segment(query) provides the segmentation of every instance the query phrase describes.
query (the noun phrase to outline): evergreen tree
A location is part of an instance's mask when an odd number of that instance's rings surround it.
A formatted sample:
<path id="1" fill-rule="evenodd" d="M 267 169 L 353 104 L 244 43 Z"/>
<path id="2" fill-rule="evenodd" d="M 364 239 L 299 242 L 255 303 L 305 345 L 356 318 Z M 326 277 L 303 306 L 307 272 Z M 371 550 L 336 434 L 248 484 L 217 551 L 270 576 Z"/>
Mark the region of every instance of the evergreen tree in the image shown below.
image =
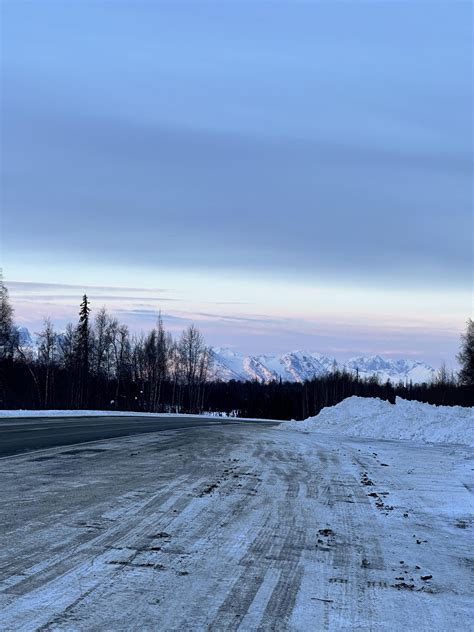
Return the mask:
<path id="1" fill-rule="evenodd" d="M 80 305 L 79 318 L 79 322 L 76 329 L 76 355 L 78 370 L 78 405 L 82 406 L 87 403 L 89 375 L 90 335 L 89 315 L 90 311 L 89 302 L 86 294 L 84 294 L 83 299 Z"/>
<path id="2" fill-rule="evenodd" d="M 156 374 L 157 382 L 156 397 L 155 410 L 159 410 L 161 403 L 161 396 L 163 383 L 165 382 L 168 377 L 168 341 L 161 314 L 160 311 L 158 318 L 156 344 Z"/>
<path id="3" fill-rule="evenodd" d="M 464 385 L 474 385 L 474 322 L 470 317 L 467 322 L 466 331 L 465 333 L 461 335 L 461 350 L 457 357 L 461 367 L 459 374 L 460 383 Z"/>

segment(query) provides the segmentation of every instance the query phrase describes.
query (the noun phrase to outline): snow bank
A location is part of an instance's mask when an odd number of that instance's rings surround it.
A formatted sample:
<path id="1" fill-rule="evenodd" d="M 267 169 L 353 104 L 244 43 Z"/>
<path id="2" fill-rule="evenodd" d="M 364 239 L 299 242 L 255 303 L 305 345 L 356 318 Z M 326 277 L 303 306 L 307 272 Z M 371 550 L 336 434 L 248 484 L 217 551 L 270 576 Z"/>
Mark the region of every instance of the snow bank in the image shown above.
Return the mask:
<path id="1" fill-rule="evenodd" d="M 408 401 L 397 397 L 395 406 L 377 398 L 364 398 L 353 396 L 332 407 L 324 408 L 317 416 L 309 418 L 301 422 L 286 422 L 280 427 L 293 430 L 330 432 L 337 434 L 382 439 L 397 439 L 439 443 L 454 443 L 474 446 L 474 408 L 436 406 L 414 401 Z"/>
<path id="2" fill-rule="evenodd" d="M 11 418 L 52 418 L 57 417 L 61 418 L 66 417 L 117 417 L 121 416 L 128 417 L 145 417 L 184 418 L 188 417 L 193 418 L 200 417 L 212 419 L 218 421 L 222 419 L 233 421 L 268 421 L 268 419 L 252 418 L 247 418 L 239 417 L 237 409 L 229 413 L 225 412 L 206 412 L 193 414 L 181 413 L 168 413 L 104 410 L 58 410 L 54 409 L 46 410 L 13 409 L 7 410 L 0 409 L 0 420 Z"/>
<path id="3" fill-rule="evenodd" d="M 111 416 L 116 417 L 120 416 L 133 417 L 141 416 L 146 417 L 186 417 L 188 415 L 175 413 L 155 413 L 128 411 L 102 410 L 31 410 L 17 409 L 15 410 L 0 410 L 0 418 L 11 418 L 60 417 L 98 417 Z M 190 415 L 188 416 L 195 417 L 198 415 Z M 212 416 L 210 415 L 202 415 L 205 416 Z"/>

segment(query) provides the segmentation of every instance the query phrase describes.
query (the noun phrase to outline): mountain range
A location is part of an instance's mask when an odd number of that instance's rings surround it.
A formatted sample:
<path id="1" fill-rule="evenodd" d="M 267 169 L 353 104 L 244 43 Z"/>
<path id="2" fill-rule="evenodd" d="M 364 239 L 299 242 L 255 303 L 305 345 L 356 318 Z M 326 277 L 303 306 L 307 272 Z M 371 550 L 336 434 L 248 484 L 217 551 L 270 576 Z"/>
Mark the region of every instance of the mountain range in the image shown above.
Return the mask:
<path id="1" fill-rule="evenodd" d="M 376 376 L 383 382 L 389 380 L 393 383 L 404 382 L 410 382 L 416 383 L 429 382 L 435 377 L 435 370 L 424 362 L 405 359 L 386 359 L 378 355 L 355 357 L 343 363 L 337 363 L 335 359 L 321 354 L 302 351 L 296 351 L 279 355 L 243 355 L 227 348 L 214 348 L 212 374 L 214 378 L 222 381 L 237 380 L 256 380 L 263 383 L 267 383 L 281 378 L 283 381 L 300 382 L 331 373 L 336 367 L 354 373 L 358 373 L 361 378 Z"/>
<path id="2" fill-rule="evenodd" d="M 240 381 L 253 380 L 263 383 L 280 380 L 294 382 L 302 382 L 332 372 L 336 367 L 353 373 L 357 372 L 362 379 L 377 376 L 381 383 L 390 380 L 393 384 L 410 382 L 417 383 L 429 382 L 435 377 L 436 371 L 424 362 L 405 359 L 389 359 L 376 355 L 355 357 L 343 363 L 338 363 L 335 359 L 321 354 L 302 351 L 295 351 L 279 355 L 244 355 L 227 348 L 212 348 L 213 362 L 210 376 L 216 380 L 225 381 L 236 380 Z M 34 346 L 33 338 L 27 327 L 19 327 L 20 341 L 23 346 Z"/>

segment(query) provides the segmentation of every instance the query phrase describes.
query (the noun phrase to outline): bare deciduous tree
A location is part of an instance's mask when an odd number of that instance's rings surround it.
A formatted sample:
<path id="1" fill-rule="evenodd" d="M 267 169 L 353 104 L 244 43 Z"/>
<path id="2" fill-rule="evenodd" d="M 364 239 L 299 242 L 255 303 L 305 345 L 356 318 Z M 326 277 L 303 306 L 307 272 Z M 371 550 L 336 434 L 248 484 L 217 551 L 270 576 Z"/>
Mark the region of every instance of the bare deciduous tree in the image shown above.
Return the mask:
<path id="1" fill-rule="evenodd" d="M 44 373 L 44 385 L 42 391 L 42 403 L 46 408 L 53 399 L 54 379 L 54 371 L 58 358 L 57 336 L 54 330 L 53 324 L 50 318 L 45 318 L 42 331 L 37 334 L 37 339 L 38 345 L 37 349 L 38 357 L 38 362 Z"/>

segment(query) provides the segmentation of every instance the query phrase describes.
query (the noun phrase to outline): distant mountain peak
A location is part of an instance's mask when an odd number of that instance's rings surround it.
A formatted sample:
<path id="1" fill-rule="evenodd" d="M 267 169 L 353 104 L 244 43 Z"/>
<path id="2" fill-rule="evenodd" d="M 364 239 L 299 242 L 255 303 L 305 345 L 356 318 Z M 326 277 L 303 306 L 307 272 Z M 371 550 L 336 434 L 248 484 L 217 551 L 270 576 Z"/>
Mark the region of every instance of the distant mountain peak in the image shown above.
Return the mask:
<path id="1" fill-rule="evenodd" d="M 24 347 L 29 347 L 33 346 L 33 339 L 28 328 L 24 326 L 18 326 L 17 329 L 19 340 L 20 345 Z"/>
<path id="2" fill-rule="evenodd" d="M 319 353 L 300 350 L 293 351 L 278 355 L 246 355 L 240 354 L 234 350 L 225 348 L 214 348 L 214 365 L 212 371 L 212 377 L 223 381 L 236 380 L 256 380 L 263 383 L 281 379 L 285 381 L 300 382 L 330 373 L 336 364 L 340 370 L 344 369 L 353 373 L 357 372 L 361 378 L 376 376 L 383 382 L 389 380 L 395 384 L 401 381 L 414 383 L 429 382 L 433 379 L 435 372 L 433 368 L 424 362 L 405 359 L 396 360 L 385 358 L 379 355 L 361 356 L 353 358 L 345 362 L 338 362 L 334 359 Z"/>
<path id="3" fill-rule="evenodd" d="M 345 362 L 337 362 L 334 358 L 315 352 L 306 351 L 301 349 L 277 355 L 262 354 L 258 355 L 244 355 L 229 347 L 214 347 L 212 351 L 214 361 L 211 371 L 211 377 L 217 380 L 225 381 L 236 380 L 240 381 L 253 380 L 263 383 L 280 380 L 300 383 L 332 372 L 335 364 L 339 370 L 344 369 L 349 372 L 358 373 L 361 378 L 376 376 L 383 382 L 390 380 L 393 384 L 411 382 L 416 383 L 429 382 L 435 377 L 435 370 L 425 362 L 408 359 L 388 359 L 379 355 L 357 356 Z M 26 347 L 36 346 L 27 327 L 21 326 L 18 329 L 21 344 Z"/>

